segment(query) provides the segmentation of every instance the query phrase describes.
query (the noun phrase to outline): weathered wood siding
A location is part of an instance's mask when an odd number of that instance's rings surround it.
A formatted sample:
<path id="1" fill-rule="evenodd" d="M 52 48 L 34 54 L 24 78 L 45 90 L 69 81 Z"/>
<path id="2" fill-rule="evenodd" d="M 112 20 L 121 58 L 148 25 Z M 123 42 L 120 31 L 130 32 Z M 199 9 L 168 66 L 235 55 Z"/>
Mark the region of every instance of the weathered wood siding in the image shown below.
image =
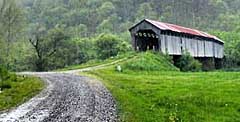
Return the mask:
<path id="1" fill-rule="evenodd" d="M 224 49 L 223 45 L 222 45 L 218 43 L 214 43 L 214 50 L 215 58 L 223 58 L 224 50 Z"/>
<path id="2" fill-rule="evenodd" d="M 172 37 L 173 36 L 166 35 L 166 40 L 167 44 L 166 42 L 167 46 L 167 50 L 168 54 L 173 55 L 174 53 L 174 49 L 175 45 L 174 47 L 174 41 Z"/>
<path id="3" fill-rule="evenodd" d="M 187 51 L 194 57 L 208 57 L 223 58 L 224 52 L 224 45 L 223 43 L 208 39 L 197 38 L 179 34 L 173 34 L 168 32 L 166 33 L 161 33 L 162 30 L 161 30 L 155 26 L 145 21 L 144 21 L 140 23 L 135 27 L 131 29 L 132 43 L 132 45 L 135 49 L 136 51 L 137 42 L 136 33 L 137 33 L 142 30 L 151 30 L 158 36 L 159 50 L 160 51 L 166 54 L 167 53 L 170 55 L 183 55 L 181 54 L 185 51 Z"/>
<path id="4" fill-rule="evenodd" d="M 160 34 L 161 31 L 159 29 L 152 25 L 144 21 L 144 22 L 141 23 L 137 26 L 131 30 L 131 33 L 136 34 L 138 31 L 143 30 L 150 30 L 154 31 L 157 35 L 161 35 Z"/>
<path id="5" fill-rule="evenodd" d="M 167 53 L 171 55 L 180 55 L 182 54 L 181 51 L 182 53 L 181 48 L 181 38 L 176 36 L 168 35 L 161 34 L 160 38 L 161 42 L 161 50 L 163 53 Z"/>
<path id="6" fill-rule="evenodd" d="M 165 55 L 167 52 L 166 48 L 167 50 L 166 45 L 167 45 L 166 42 L 166 35 L 161 34 L 160 36 L 161 48 L 160 46 L 161 52 L 163 52 Z"/>
<path id="7" fill-rule="evenodd" d="M 198 49 L 197 51 L 198 47 L 198 44 L 196 40 L 195 39 L 187 38 L 185 40 L 185 45 L 186 45 L 184 50 L 188 52 L 193 56 L 196 57 L 198 54 Z"/>
<path id="8" fill-rule="evenodd" d="M 181 45 L 182 47 L 181 41 L 181 37 L 176 36 L 172 36 L 173 50 L 174 51 L 173 54 L 176 55 L 181 55 L 182 54 Z"/>
<path id="9" fill-rule="evenodd" d="M 211 57 L 222 58 L 223 56 L 223 45 L 219 43 L 207 40 L 204 40 L 196 38 L 191 38 L 184 36 L 179 36 L 167 35 L 161 34 L 160 36 L 161 42 L 161 50 L 163 53 L 167 53 L 170 55 L 180 55 L 185 51 L 189 52 L 192 56 L 197 57 Z"/>
<path id="10" fill-rule="evenodd" d="M 199 56 L 198 55 L 198 40 L 194 39 L 192 39 L 188 37 L 183 36 L 182 39 L 182 52 L 185 52 L 183 51 L 191 53 L 189 54 L 195 57 Z"/>
<path id="11" fill-rule="evenodd" d="M 167 53 L 170 55 L 180 55 L 185 51 L 189 52 L 193 57 L 208 57 L 223 58 L 224 51 L 224 47 L 223 44 L 222 44 L 208 40 L 206 40 L 195 38 L 191 38 L 184 36 L 176 36 L 160 34 L 161 44 L 161 50 L 163 53 Z"/>
<path id="12" fill-rule="evenodd" d="M 138 31 L 145 30 L 152 30 L 157 36 L 158 34 L 158 38 L 160 36 L 161 30 L 160 30 L 151 24 L 145 21 L 144 21 L 140 23 L 136 26 L 136 27 L 131 30 L 132 42 L 133 40 L 132 45 L 136 51 L 137 47 L 137 43 L 136 40 L 137 42 L 135 35 Z M 161 48 L 161 44 L 162 46 L 161 42 L 160 37 L 158 40 L 159 44 L 159 48 L 160 46 Z M 159 50 L 160 52 L 161 50 L 161 49 L 160 47 Z"/>
<path id="13" fill-rule="evenodd" d="M 213 42 L 211 41 L 204 40 L 206 41 L 204 41 L 205 45 L 205 57 L 214 57 L 214 51 Z"/>
<path id="14" fill-rule="evenodd" d="M 197 40 L 198 48 L 198 52 L 197 57 L 204 57 L 205 55 L 204 49 L 205 51 L 204 46 L 204 40 L 197 39 L 199 40 Z"/>

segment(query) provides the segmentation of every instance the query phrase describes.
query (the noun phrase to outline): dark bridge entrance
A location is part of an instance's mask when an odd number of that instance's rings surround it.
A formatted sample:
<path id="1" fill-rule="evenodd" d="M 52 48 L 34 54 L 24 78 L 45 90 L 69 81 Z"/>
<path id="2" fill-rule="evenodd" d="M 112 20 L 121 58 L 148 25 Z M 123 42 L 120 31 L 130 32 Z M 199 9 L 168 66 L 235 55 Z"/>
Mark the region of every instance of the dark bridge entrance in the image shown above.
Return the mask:
<path id="1" fill-rule="evenodd" d="M 135 36 L 136 40 L 136 42 L 137 50 L 142 51 L 153 50 L 157 51 L 155 50 L 159 50 L 159 46 L 158 39 L 159 38 L 156 34 L 156 33 L 151 30 L 141 30 L 137 32 Z"/>

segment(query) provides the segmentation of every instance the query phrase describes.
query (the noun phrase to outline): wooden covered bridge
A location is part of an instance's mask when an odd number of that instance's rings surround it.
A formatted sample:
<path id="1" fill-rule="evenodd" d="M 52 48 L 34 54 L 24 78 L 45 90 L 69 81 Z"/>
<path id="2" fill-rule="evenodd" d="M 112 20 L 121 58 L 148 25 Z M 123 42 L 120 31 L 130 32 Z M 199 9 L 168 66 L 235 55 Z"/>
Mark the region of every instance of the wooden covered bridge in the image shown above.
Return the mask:
<path id="1" fill-rule="evenodd" d="M 184 52 L 189 52 L 191 56 L 195 57 L 197 59 L 204 62 L 205 61 L 211 60 L 215 62 L 215 63 L 221 61 L 224 55 L 224 42 L 215 36 L 209 34 L 201 31 L 180 26 L 156 21 L 147 19 L 145 19 L 134 26 L 129 30 L 131 34 L 132 40 L 132 45 L 135 50 L 141 51 L 152 50 L 159 51 L 163 53 L 168 54 L 174 57 L 174 58 L 177 57 L 181 56 Z"/>
<path id="2" fill-rule="evenodd" d="M 129 30 L 131 33 L 132 41 L 132 45 L 134 49 L 140 51 L 153 50 L 162 52 L 162 53 L 171 55 L 174 58 L 178 58 L 185 52 L 189 52 L 191 56 L 195 57 L 195 58 L 200 60 L 201 62 L 206 64 L 209 60 L 216 64 L 214 65 L 219 65 L 219 61 L 221 64 L 221 59 L 223 58 L 224 54 L 224 42 L 215 36 L 209 34 L 205 32 L 176 25 L 156 21 L 147 19 L 145 19 L 134 26 Z"/>
<path id="3" fill-rule="evenodd" d="M 135 50 L 144 51 L 149 50 L 153 50 L 160 51 L 164 53 L 169 53 L 167 54 L 175 56 L 174 55 L 178 56 L 183 54 L 184 50 L 190 53 L 193 57 L 200 58 L 205 58 L 203 57 L 212 58 L 216 58 L 220 59 L 223 58 L 224 52 L 224 42 L 215 36 L 206 33 L 201 31 L 180 26 L 161 22 L 145 19 L 131 28 L 130 29 L 131 34 L 132 38 L 132 46 L 133 46 Z"/>

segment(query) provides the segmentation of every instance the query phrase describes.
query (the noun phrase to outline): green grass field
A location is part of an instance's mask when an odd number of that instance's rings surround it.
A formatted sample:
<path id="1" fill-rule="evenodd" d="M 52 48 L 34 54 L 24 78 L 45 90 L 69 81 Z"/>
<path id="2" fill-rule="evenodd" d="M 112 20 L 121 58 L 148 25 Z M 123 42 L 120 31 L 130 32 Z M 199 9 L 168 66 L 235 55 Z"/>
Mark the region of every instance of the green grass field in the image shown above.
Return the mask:
<path id="1" fill-rule="evenodd" d="M 141 72 L 125 71 L 122 73 L 117 72 L 112 68 L 101 70 L 89 72 L 89 74 L 96 76 L 103 81 L 116 99 L 118 103 L 120 115 L 122 121 L 135 122 L 210 122 L 240 122 L 240 73 L 234 72 L 224 72 L 192 73 L 170 72 L 161 72 L 157 71 L 153 72 Z"/>
<path id="2" fill-rule="evenodd" d="M 39 78 L 29 77 L 25 78 L 21 77 L 17 77 L 17 80 L 13 81 L 7 81 L 4 83 L 8 82 L 6 83 L 11 86 L 11 88 L 5 89 L 0 94 L 0 111 L 1 111 L 12 108 L 17 106 L 28 100 L 37 94 L 44 88 L 44 84 Z"/>
<path id="3" fill-rule="evenodd" d="M 140 53 L 126 61 L 104 69 L 88 72 L 86 74 L 99 79 L 104 83 L 114 96 L 118 104 L 120 120 L 128 122 L 240 122 L 240 72 L 199 72 L 193 73 L 181 72 L 168 61 L 158 54 L 148 53 Z M 123 72 L 116 71 L 116 65 L 120 65 L 123 69 Z"/>

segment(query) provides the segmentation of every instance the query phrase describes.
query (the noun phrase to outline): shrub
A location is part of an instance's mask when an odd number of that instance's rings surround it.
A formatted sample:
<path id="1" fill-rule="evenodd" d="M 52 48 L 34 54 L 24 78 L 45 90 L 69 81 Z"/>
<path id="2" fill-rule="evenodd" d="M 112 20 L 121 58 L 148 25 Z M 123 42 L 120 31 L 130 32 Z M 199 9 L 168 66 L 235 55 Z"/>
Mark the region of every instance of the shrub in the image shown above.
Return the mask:
<path id="1" fill-rule="evenodd" d="M 190 54 L 191 53 L 186 52 L 177 60 L 176 65 L 179 69 L 180 67 L 180 70 L 185 72 L 190 71 L 194 72 L 201 71 L 202 67 L 202 65 L 199 61 L 194 59 Z"/>
<path id="2" fill-rule="evenodd" d="M 126 43 L 122 40 L 116 36 L 115 35 L 107 34 L 102 34 L 96 39 L 96 43 L 95 44 L 98 57 L 98 58 L 102 59 L 106 59 L 111 57 L 119 55 L 117 54 L 121 52 L 126 52 L 129 47 L 127 43 Z"/>
<path id="3" fill-rule="evenodd" d="M 7 89 L 11 88 L 11 83 L 12 81 L 16 82 L 17 80 L 17 76 L 15 74 L 11 74 L 2 66 L 0 66 L 0 86 L 1 90 Z"/>
<path id="4" fill-rule="evenodd" d="M 0 80 L 2 80 L 3 81 L 8 79 L 9 77 L 10 79 L 10 76 L 7 70 L 2 66 L 0 66 Z"/>

